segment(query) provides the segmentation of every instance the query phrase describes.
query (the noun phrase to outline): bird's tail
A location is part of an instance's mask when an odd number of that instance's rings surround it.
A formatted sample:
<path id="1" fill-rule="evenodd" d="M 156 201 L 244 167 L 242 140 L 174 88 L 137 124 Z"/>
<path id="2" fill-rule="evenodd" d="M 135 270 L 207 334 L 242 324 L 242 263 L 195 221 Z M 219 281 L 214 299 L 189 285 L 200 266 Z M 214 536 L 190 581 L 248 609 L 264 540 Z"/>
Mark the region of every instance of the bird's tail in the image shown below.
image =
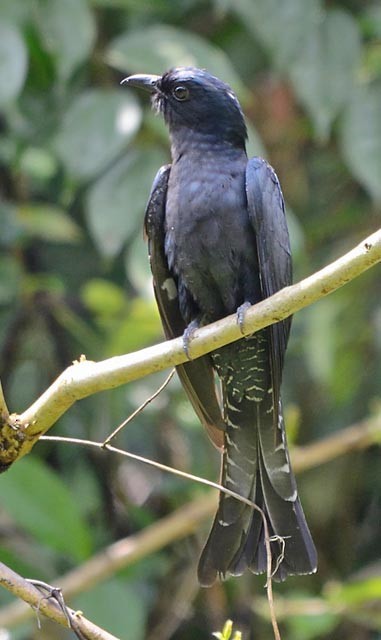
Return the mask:
<path id="1" fill-rule="evenodd" d="M 258 333 L 257 340 L 242 341 L 242 347 L 237 355 L 237 342 L 235 348 L 234 367 L 227 365 L 223 349 L 215 355 L 215 366 L 223 382 L 225 418 L 226 425 L 225 446 L 222 463 L 222 485 L 255 503 L 263 512 L 266 518 L 271 544 L 273 576 L 277 580 L 283 580 L 289 575 L 314 573 L 317 565 L 316 551 L 298 497 L 295 479 L 290 464 L 281 407 L 274 407 L 274 395 L 271 386 L 271 375 L 266 371 L 265 350 L 258 349 Z M 218 576 L 223 578 L 227 575 L 240 575 L 248 568 L 255 573 L 264 573 L 267 568 L 267 559 L 263 518 L 259 511 L 237 499 L 221 492 L 218 510 L 199 562 L 198 575 L 201 586 L 211 586 Z M 251 373 L 248 374 L 247 362 L 250 361 Z"/>

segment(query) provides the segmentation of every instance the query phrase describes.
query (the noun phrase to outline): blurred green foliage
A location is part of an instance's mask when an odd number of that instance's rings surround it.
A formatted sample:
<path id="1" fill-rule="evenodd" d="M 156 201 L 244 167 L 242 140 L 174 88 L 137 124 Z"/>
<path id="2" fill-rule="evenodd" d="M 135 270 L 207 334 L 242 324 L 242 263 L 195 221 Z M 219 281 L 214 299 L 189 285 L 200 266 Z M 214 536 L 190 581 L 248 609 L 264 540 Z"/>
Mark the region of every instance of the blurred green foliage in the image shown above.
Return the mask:
<path id="1" fill-rule="evenodd" d="M 163 338 L 153 298 L 142 230 L 144 208 L 157 167 L 168 161 L 168 138 L 162 122 L 151 113 L 146 99 L 118 85 L 122 77 L 133 72 L 160 73 L 170 66 L 192 64 L 206 68 L 234 86 L 247 114 L 250 132 L 249 153 L 265 154 L 278 171 L 288 205 L 297 279 L 325 265 L 380 225 L 381 179 L 381 5 L 375 0 L 177 0 L 0 0 L 0 374 L 11 410 L 20 412 L 42 392 L 63 368 L 82 353 L 95 360 L 138 349 Z M 140 465 L 72 446 L 43 443 L 1 478 L 0 519 L 0 559 L 25 575 L 51 581 L 119 537 L 136 532 L 186 502 L 199 488 Z M 303 475 L 299 481 L 303 504 L 319 550 L 320 567 L 317 576 L 293 579 L 275 589 L 289 615 L 282 616 L 283 640 L 335 639 L 368 640 L 381 637 L 381 477 L 378 450 L 353 454 Z M 377 267 L 332 296 L 297 315 L 294 320 L 284 382 L 286 412 L 294 441 L 306 443 L 350 424 L 379 409 L 381 370 L 381 281 Z M 196 588 L 183 613 L 175 594 L 193 571 L 205 531 L 139 563 L 69 603 L 121 638 L 207 638 L 230 617 L 244 638 L 272 639 L 271 625 L 252 604 L 263 592 L 264 579 L 248 575 L 200 593 Z M 218 460 L 198 424 L 176 380 L 117 440 L 120 446 L 213 479 L 218 477 Z M 53 433 L 101 440 L 157 387 L 164 376 L 155 376 L 82 402 L 60 420 Z M 12 630 L 12 639 L 41 637 L 34 625 Z M 0 593 L 1 604 L 10 601 L 6 593 Z M 292 606 L 296 597 L 301 604 L 296 612 Z"/>

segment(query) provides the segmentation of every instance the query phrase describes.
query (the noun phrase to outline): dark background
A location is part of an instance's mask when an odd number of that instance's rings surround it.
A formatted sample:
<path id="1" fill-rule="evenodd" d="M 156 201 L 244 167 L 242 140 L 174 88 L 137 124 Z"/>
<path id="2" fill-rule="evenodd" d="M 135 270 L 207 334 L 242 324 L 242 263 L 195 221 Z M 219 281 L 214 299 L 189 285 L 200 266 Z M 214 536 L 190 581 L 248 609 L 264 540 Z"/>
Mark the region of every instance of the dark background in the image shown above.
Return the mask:
<path id="1" fill-rule="evenodd" d="M 123 76 L 136 72 L 161 73 L 170 66 L 189 64 L 205 67 L 233 86 L 241 101 L 250 126 L 250 154 L 264 155 L 276 168 L 287 201 L 296 279 L 309 275 L 345 252 L 380 226 L 381 178 L 381 4 L 369 1 L 275 0 L 88 0 L 0 0 L 0 373 L 10 411 L 22 412 L 80 353 L 97 360 L 138 349 L 163 339 L 152 295 L 146 248 L 142 236 L 144 206 L 157 168 L 168 160 L 168 136 L 160 119 L 150 112 L 148 98 L 118 85 Z M 25 576 L 53 581 L 117 539 L 142 530 L 203 492 L 202 487 L 125 459 L 66 444 L 42 443 L 0 479 L 0 559 Z M 340 639 L 363 640 L 381 638 L 381 477 L 379 449 L 375 446 L 336 459 L 299 476 L 300 494 L 319 553 L 319 573 L 314 576 L 292 579 L 275 589 L 284 640 Z M 294 319 L 283 386 L 289 440 L 304 445 L 380 413 L 381 281 L 378 266 L 329 297 L 299 313 Z M 94 621 L 124 639 L 209 638 L 230 616 L 246 638 L 272 639 L 263 578 L 248 575 L 200 592 L 195 579 L 196 560 L 207 530 L 207 521 L 194 536 L 175 542 L 69 602 Z M 120 447 L 214 480 L 218 478 L 218 459 L 175 380 L 117 439 Z M 157 375 L 80 402 L 62 418 L 50 433 L 101 440 L 158 387 L 166 375 Z M 12 639 L 70 637 L 56 626 L 40 633 L 35 623 L 10 630 Z M 5 606 L 11 596 L 1 591 L 0 601 Z"/>

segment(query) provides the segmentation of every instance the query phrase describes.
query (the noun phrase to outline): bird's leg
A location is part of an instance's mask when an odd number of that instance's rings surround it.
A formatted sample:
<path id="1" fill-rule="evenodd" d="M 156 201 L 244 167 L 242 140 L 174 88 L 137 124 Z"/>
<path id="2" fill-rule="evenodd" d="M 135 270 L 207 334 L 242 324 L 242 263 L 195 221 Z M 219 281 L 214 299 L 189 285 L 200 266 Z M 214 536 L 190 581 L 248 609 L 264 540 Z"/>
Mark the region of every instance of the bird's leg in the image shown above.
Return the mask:
<path id="1" fill-rule="evenodd" d="M 200 324 L 200 322 L 198 318 L 196 318 L 189 323 L 185 330 L 183 334 L 183 349 L 188 359 L 191 360 L 191 358 L 189 354 L 189 346 L 195 331 L 199 328 Z"/>
<path id="2" fill-rule="evenodd" d="M 237 323 L 239 326 L 241 333 L 244 334 L 244 323 L 246 311 L 253 305 L 250 301 L 245 301 L 244 303 L 237 308 L 236 313 L 237 319 Z"/>

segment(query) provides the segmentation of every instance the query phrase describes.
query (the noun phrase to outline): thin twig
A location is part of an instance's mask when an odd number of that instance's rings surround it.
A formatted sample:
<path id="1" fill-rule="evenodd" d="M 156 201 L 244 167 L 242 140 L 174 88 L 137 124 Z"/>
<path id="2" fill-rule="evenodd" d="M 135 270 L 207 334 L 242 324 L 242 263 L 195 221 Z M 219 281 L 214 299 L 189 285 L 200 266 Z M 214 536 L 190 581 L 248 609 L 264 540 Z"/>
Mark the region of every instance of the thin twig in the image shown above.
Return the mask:
<path id="1" fill-rule="evenodd" d="M 133 419 L 145 409 L 147 405 L 151 403 L 166 387 L 174 376 L 175 370 L 176 369 L 172 369 L 168 376 L 159 388 L 148 398 L 127 418 L 105 439 L 103 443 L 103 447 L 109 444 L 123 428 L 129 424 Z"/>
<path id="2" fill-rule="evenodd" d="M 212 488 L 220 491 L 260 512 L 263 518 L 264 512 L 254 502 L 227 488 L 213 481 L 207 479 L 163 464 L 159 462 L 131 452 L 100 442 L 96 442 L 88 440 L 63 436 L 41 436 L 42 440 L 73 444 L 106 450 L 132 459 L 154 467 L 160 470 Z"/>
<path id="3" fill-rule="evenodd" d="M 18 431 L 0 430 L 0 439 L 6 439 L 6 447 L 0 447 L 0 467 L 5 468 L 30 451 L 39 438 L 43 434 L 78 400 L 103 390 L 114 388 L 141 377 L 186 362 L 185 356 L 182 337 L 127 355 L 114 357 L 99 363 L 82 360 L 67 368 L 57 379 L 23 414 L 10 416 L 13 425 Z M 248 335 L 288 317 L 301 309 L 326 296 L 381 261 L 381 229 L 364 240 L 356 247 L 334 262 L 302 281 L 277 293 L 247 310 L 245 317 L 244 335 Z M 242 332 L 234 315 L 197 330 L 190 345 L 190 356 L 196 358 L 224 345 L 242 338 Z"/>
<path id="4" fill-rule="evenodd" d="M 267 520 L 265 515 L 262 511 L 263 515 L 262 518 L 264 529 L 264 534 L 266 551 L 267 567 L 267 578 L 266 583 L 268 606 L 269 606 L 270 616 L 272 626 L 275 640 L 281 640 L 281 638 L 278 625 L 275 611 L 272 584 L 272 558 L 270 538 Z"/>
<path id="5" fill-rule="evenodd" d="M 119 570 L 131 565 L 166 546 L 195 532 L 202 521 L 212 515 L 217 505 L 217 499 L 214 491 L 195 499 L 136 534 L 127 537 L 113 543 L 93 556 L 81 565 L 55 580 L 67 598 L 88 590 L 98 583 L 111 577 Z M 298 473 L 317 466 L 354 450 L 359 450 L 381 442 L 381 415 L 375 415 L 308 446 L 295 448 L 291 452 L 293 470 Z M 5 606 L 0 611 L 0 627 L 10 628 L 28 619 L 33 613 L 23 602 L 18 601 Z M 16 591 L 10 588 L 14 594 L 19 595 Z"/>

